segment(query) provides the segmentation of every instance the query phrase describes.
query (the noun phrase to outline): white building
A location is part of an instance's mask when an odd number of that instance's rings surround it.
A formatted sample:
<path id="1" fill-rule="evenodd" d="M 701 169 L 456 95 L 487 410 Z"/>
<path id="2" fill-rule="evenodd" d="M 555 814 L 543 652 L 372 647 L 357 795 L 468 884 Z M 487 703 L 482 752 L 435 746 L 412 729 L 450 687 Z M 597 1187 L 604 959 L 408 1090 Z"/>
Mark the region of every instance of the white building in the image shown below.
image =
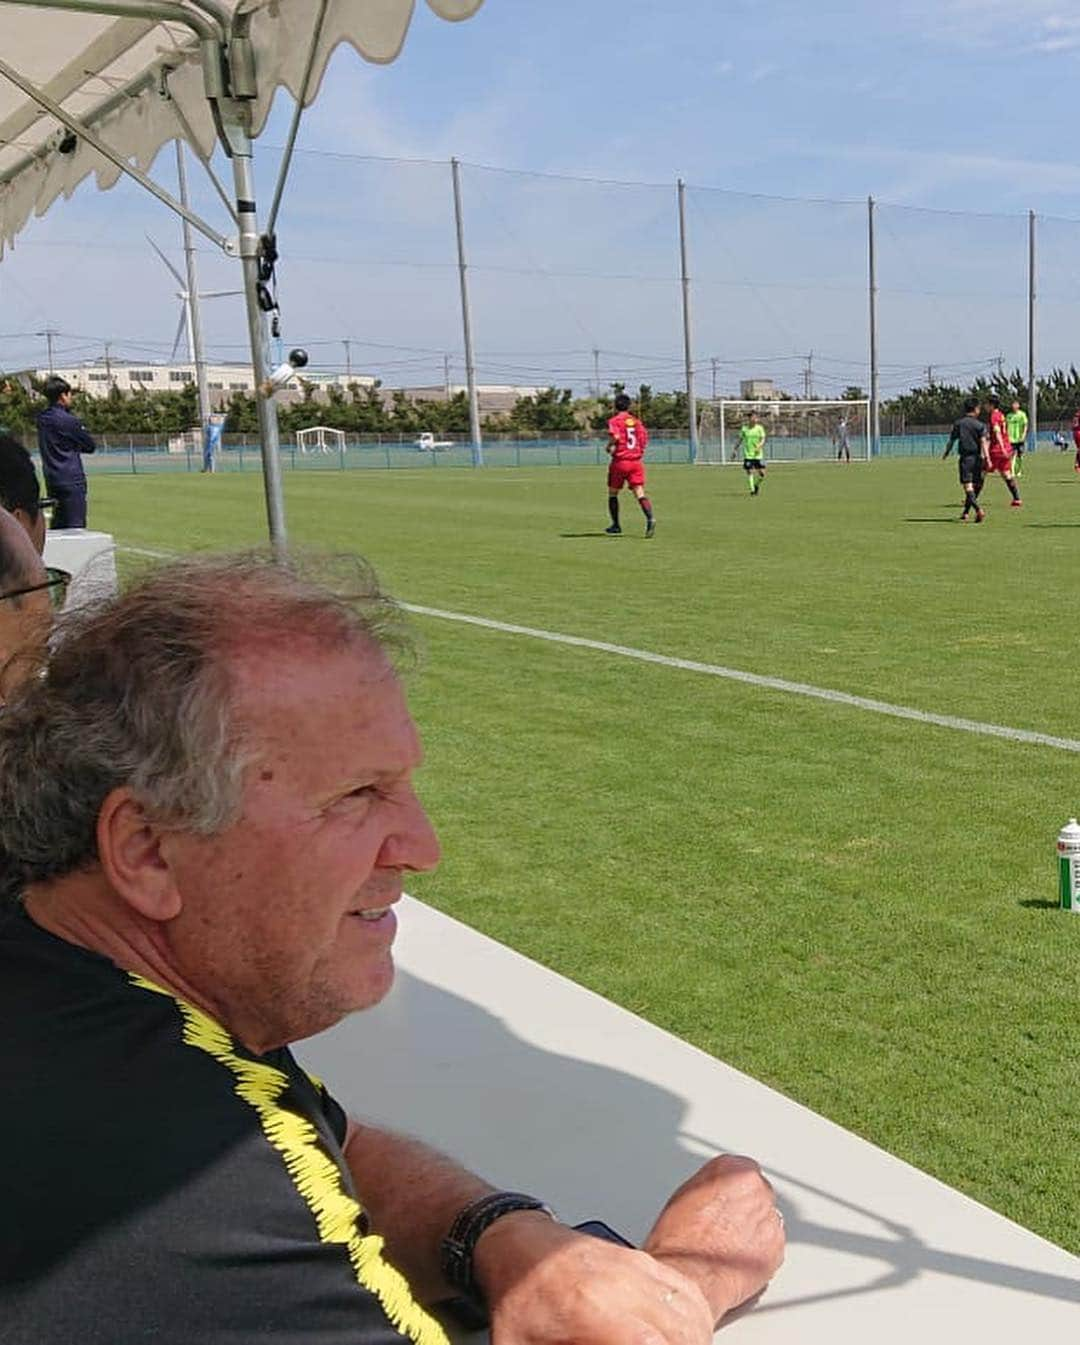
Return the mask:
<path id="1" fill-rule="evenodd" d="M 98 362 L 79 365 L 24 371 L 24 376 L 44 381 L 52 374 L 63 378 L 74 388 L 94 397 L 105 398 L 114 386 L 122 393 L 178 391 L 186 384 L 195 382 L 194 364 L 159 364 L 112 361 L 107 364 Z M 253 392 L 255 384 L 251 366 L 242 364 L 207 365 L 208 382 L 212 400 L 216 403 L 226 401 L 233 392 Z"/>
<path id="2" fill-rule="evenodd" d="M 27 383 L 31 377 L 42 382 L 52 374 L 65 379 L 73 388 L 93 397 L 105 398 L 113 387 L 122 393 L 178 391 L 196 379 L 195 367 L 192 363 L 163 364 L 111 361 L 107 364 L 101 361 L 79 365 L 21 371 L 20 377 Z M 255 382 L 250 364 L 207 364 L 207 379 L 211 401 L 215 408 L 223 407 L 234 393 L 254 394 Z M 333 374 L 304 370 L 303 380 L 315 386 L 317 396 L 331 385 L 344 389 L 354 382 L 362 387 L 373 386 L 377 380 L 373 376 Z M 283 400 L 298 400 L 302 394 L 298 383 Z"/>

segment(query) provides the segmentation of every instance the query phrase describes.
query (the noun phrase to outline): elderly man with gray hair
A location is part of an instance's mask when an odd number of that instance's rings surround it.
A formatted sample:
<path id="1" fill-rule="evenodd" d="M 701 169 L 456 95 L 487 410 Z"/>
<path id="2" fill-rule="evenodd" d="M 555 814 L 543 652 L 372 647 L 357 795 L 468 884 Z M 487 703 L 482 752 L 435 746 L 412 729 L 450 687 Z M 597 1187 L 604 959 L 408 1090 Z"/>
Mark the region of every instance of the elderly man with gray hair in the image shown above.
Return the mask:
<path id="1" fill-rule="evenodd" d="M 439 1345 L 447 1338 L 427 1305 L 464 1293 L 488 1310 L 497 1345 L 706 1344 L 719 1317 L 763 1288 L 783 1258 L 783 1229 L 769 1185 L 751 1159 L 715 1158 L 670 1197 L 641 1251 L 600 1241 L 560 1224 L 538 1198 L 498 1190 L 421 1144 L 347 1118 L 323 1084 L 300 1069 L 288 1045 L 380 1000 L 391 987 L 395 910 L 405 875 L 436 864 L 439 844 L 412 787 L 422 751 L 393 660 L 409 647 L 397 609 L 355 563 L 346 598 L 308 580 L 295 567 L 253 557 L 186 561 L 149 574 L 121 596 L 61 616 L 42 675 L 25 681 L 0 718 L 0 1001 L 7 1093 L 0 1115 L 0 1341 L 92 1345 L 381 1345 L 404 1340 Z"/>

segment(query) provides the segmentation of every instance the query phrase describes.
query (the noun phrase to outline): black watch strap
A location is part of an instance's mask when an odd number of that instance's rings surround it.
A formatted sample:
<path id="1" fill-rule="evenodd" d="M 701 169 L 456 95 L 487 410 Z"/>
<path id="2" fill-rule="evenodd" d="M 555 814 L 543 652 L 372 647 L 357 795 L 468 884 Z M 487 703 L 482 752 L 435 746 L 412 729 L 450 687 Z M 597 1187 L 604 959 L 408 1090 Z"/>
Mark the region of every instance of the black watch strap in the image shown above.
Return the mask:
<path id="1" fill-rule="evenodd" d="M 499 1219 L 514 1212 L 536 1210 L 555 1218 L 554 1212 L 542 1201 L 526 1194 L 514 1192 L 494 1192 L 466 1206 L 457 1216 L 449 1232 L 440 1245 L 440 1268 L 448 1282 L 463 1295 L 475 1304 L 483 1301 L 475 1281 L 473 1269 L 473 1257 L 476 1245 L 483 1233 Z"/>

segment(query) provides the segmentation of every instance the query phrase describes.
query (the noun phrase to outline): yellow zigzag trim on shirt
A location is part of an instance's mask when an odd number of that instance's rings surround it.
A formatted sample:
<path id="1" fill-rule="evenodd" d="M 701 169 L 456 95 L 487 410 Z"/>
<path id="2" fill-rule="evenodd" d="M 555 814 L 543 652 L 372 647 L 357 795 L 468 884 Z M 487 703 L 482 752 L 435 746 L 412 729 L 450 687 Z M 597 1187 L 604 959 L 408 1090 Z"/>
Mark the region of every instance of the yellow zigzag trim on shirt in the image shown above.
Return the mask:
<path id="1" fill-rule="evenodd" d="M 269 1143 L 279 1152 L 292 1181 L 313 1214 L 321 1242 L 345 1245 L 358 1283 L 376 1297 L 394 1328 L 417 1345 L 450 1345 L 442 1327 L 414 1300 L 405 1277 L 383 1258 L 384 1239 L 377 1235 L 360 1235 L 356 1229 L 362 1207 L 344 1191 L 338 1166 L 323 1149 L 313 1124 L 278 1104 L 289 1085 L 288 1076 L 277 1068 L 237 1056 L 231 1035 L 204 1012 L 146 979 L 131 973 L 130 978 L 134 985 L 174 1000 L 183 1019 L 183 1042 L 210 1055 L 235 1076 L 235 1093 L 256 1112 Z"/>

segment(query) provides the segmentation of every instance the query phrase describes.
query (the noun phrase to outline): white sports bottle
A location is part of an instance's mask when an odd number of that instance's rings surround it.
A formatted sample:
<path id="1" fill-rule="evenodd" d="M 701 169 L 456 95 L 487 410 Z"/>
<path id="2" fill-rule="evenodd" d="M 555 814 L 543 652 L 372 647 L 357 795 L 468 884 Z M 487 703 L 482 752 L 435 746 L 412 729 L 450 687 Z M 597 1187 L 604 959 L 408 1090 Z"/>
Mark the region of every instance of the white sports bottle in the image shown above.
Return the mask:
<path id="1" fill-rule="evenodd" d="M 1080 824 L 1072 817 L 1059 833 L 1057 841 L 1057 850 L 1059 866 L 1059 889 L 1061 906 L 1065 909 L 1080 913 Z"/>

